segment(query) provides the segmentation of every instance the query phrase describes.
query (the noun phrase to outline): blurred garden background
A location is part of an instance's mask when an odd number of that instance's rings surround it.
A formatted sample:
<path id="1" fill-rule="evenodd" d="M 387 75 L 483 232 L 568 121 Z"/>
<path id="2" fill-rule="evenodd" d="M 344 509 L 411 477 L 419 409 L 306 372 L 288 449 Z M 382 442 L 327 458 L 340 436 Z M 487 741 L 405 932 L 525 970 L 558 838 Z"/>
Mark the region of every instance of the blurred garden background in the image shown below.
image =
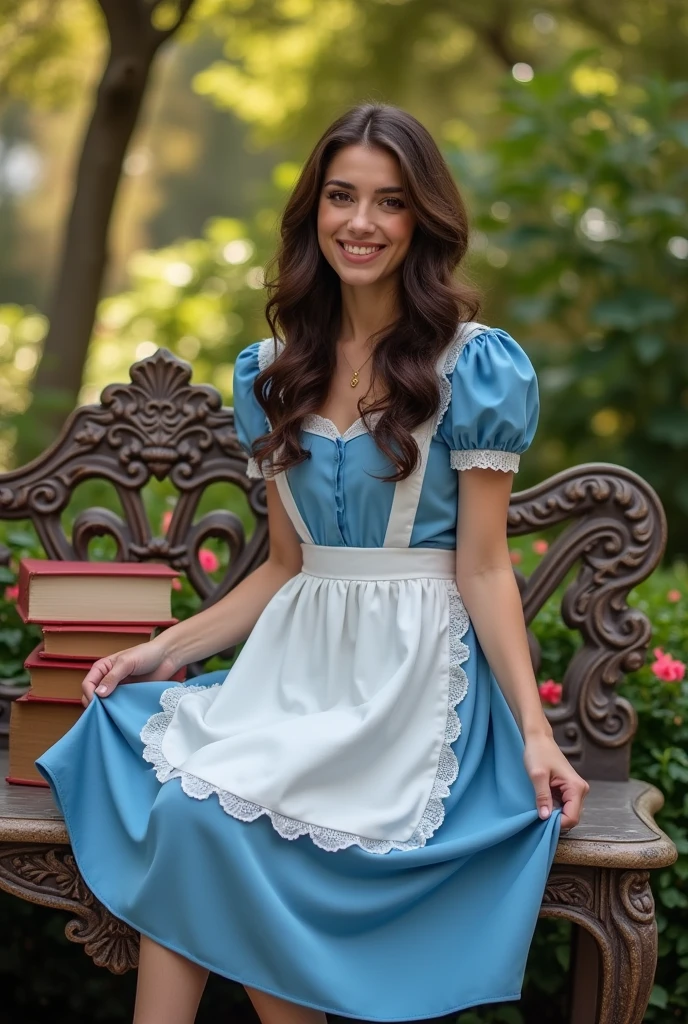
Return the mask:
<path id="1" fill-rule="evenodd" d="M 348 106 L 369 98 L 399 104 L 425 123 L 438 141 L 468 202 L 474 231 L 466 271 L 484 292 L 483 322 L 507 328 L 527 349 L 538 369 L 543 404 L 539 433 L 517 479 L 523 488 L 580 461 L 620 462 L 654 485 L 666 508 L 670 529 L 666 565 L 631 597 L 652 617 L 654 650 L 672 655 L 672 673 L 657 653 L 623 687 L 641 713 L 632 771 L 657 783 L 668 797 L 659 822 L 679 846 L 679 862 L 655 877 L 661 955 L 648 1021 L 688 1020 L 688 687 L 683 668 L 688 657 L 688 78 L 688 6 L 684 0 L 481 0 L 68 0 L 0 0 L 0 473 L 27 462 L 52 442 L 73 405 L 96 402 L 105 384 L 128 379 L 128 366 L 164 345 L 193 365 L 194 381 L 214 384 L 231 405 L 233 362 L 241 347 L 265 335 L 263 267 L 274 247 L 280 212 L 306 154 L 328 123 Z M 130 1020 L 134 977 L 109 977 L 62 937 L 63 917 L 0 895 L 0 1024 Z M 566 928 L 542 924 L 533 945 L 523 1003 L 460 1014 L 459 1023 L 552 1024 L 565 1020 Z M 0 539 L 14 555 L 0 577 L 0 678 L 24 682 L 23 659 L 35 641 L 13 609 L 17 558 L 39 550 L 28 526 L 0 523 Z M 552 604 L 535 624 L 544 651 L 543 684 L 560 679 L 573 642 Z M 212 978 L 198 1020 L 253 1019 L 240 988 Z M 151 492 L 152 524 L 163 533 L 173 498 L 164 486 Z M 513 561 L 527 572 L 547 548 L 545 536 L 532 546 L 513 548 Z M 193 611 L 195 598 L 185 582 L 177 596 L 177 615 Z M 209 575 L 222 570 L 224 553 L 210 545 L 204 557 Z M 91 504 L 97 491 L 86 489 L 79 501 Z M 98 490 L 98 505 L 117 501 Z"/>

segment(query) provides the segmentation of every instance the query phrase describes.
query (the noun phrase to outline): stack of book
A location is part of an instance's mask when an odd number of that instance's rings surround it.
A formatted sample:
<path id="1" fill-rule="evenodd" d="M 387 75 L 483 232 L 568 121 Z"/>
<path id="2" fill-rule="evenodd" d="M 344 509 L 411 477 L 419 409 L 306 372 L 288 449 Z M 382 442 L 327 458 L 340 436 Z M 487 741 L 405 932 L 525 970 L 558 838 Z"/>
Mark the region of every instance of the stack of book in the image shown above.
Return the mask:
<path id="1" fill-rule="evenodd" d="M 171 583 L 178 574 L 162 564 L 77 562 L 62 562 L 27 558 L 20 562 L 17 608 L 24 622 L 37 623 L 42 627 L 43 639 L 24 663 L 30 676 L 30 690 L 12 703 L 9 736 L 9 783 L 47 786 L 33 762 L 67 732 L 83 712 L 81 684 L 92 664 L 105 656 L 152 639 L 157 628 L 171 625 L 176 621 L 171 614 Z M 184 679 L 183 671 L 174 678 Z"/>

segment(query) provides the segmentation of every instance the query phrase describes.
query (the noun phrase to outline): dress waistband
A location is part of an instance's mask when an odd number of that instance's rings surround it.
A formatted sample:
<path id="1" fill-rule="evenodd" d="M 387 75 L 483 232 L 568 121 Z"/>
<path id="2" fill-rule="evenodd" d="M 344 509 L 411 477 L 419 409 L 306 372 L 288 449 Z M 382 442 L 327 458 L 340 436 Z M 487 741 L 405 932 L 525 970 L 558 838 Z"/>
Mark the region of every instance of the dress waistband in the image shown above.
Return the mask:
<path id="1" fill-rule="evenodd" d="M 401 580 L 421 578 L 455 579 L 456 550 L 420 548 L 388 547 L 373 548 L 301 544 L 303 555 L 303 573 L 322 578 L 371 581 L 386 580 Z"/>

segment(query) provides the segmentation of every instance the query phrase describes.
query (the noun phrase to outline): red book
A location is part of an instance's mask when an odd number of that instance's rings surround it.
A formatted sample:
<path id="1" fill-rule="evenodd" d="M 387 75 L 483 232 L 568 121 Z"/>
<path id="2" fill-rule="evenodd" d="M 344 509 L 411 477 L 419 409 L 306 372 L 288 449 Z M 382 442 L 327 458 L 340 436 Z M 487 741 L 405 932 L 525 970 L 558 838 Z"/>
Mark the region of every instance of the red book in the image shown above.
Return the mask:
<path id="1" fill-rule="evenodd" d="M 82 691 L 81 686 L 84 678 L 92 664 L 98 659 L 79 661 L 44 657 L 41 643 L 30 653 L 23 666 L 29 671 L 31 688 L 29 694 L 30 699 L 44 698 L 49 699 L 64 699 L 81 701 Z M 184 681 L 187 669 L 184 667 L 171 677 L 171 681 Z"/>
<path id="2" fill-rule="evenodd" d="M 47 785 L 33 763 L 73 726 L 85 709 L 79 700 L 39 698 L 26 694 L 11 703 L 9 739 L 9 773 L 6 780 L 11 783 L 43 786 Z"/>
<path id="3" fill-rule="evenodd" d="M 170 625 L 178 620 L 172 622 L 146 623 L 131 625 L 106 623 L 96 624 L 46 624 L 42 627 L 44 643 L 38 655 L 43 658 L 49 657 L 90 662 L 122 650 L 153 639 L 156 627 Z"/>
<path id="4" fill-rule="evenodd" d="M 171 606 L 171 581 L 180 574 L 161 563 L 62 561 L 26 558 L 20 561 L 17 608 L 24 622 L 52 623 L 109 624 L 172 623 Z"/>

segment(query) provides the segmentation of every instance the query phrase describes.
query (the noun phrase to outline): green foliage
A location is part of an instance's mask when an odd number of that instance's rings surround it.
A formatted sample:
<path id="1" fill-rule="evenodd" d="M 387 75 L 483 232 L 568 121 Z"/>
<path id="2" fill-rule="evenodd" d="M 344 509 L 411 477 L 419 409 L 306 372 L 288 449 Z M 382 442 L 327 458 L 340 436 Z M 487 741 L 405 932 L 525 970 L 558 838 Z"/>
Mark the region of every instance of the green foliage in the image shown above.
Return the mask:
<path id="1" fill-rule="evenodd" d="M 61 0 L 60 4 L 49 0 L 0 0 L 0 97 L 19 98 L 41 108 L 52 108 L 77 101 L 92 60 L 102 51 L 104 39 L 97 5 L 86 0 Z"/>
<path id="2" fill-rule="evenodd" d="M 629 603 L 648 615 L 652 628 L 652 641 L 646 665 L 628 677 L 620 687 L 620 693 L 629 699 L 638 712 L 639 724 L 632 750 L 631 773 L 635 777 L 652 781 L 665 795 L 665 805 L 657 815 L 657 822 L 676 844 L 679 851 L 678 861 L 671 867 L 651 874 L 660 939 L 655 991 L 644 1020 L 661 1024 L 668 1018 L 662 1011 L 668 1007 L 678 1020 L 688 1015 L 688 935 L 686 911 L 688 904 L 688 751 L 688 678 L 674 682 L 660 681 L 651 670 L 657 648 L 688 664 L 688 566 L 680 561 L 670 570 L 657 572 L 630 595 Z M 532 627 L 541 644 L 543 655 L 541 678 L 561 679 L 562 668 L 568 661 L 578 638 L 557 621 L 559 595 L 554 595 L 536 619 Z M 539 926 L 532 948 L 524 997 L 537 1000 L 536 992 L 562 998 L 564 993 L 564 977 L 542 969 L 542 964 L 552 963 L 551 937 Z M 554 991 L 549 986 L 555 978 L 557 983 Z M 558 944 L 561 955 L 564 948 L 561 939 Z"/>
<path id="3" fill-rule="evenodd" d="M 539 479 L 572 464 L 599 459 L 628 466 L 649 481 L 660 493 L 669 517 L 671 552 L 688 552 L 688 485 L 684 471 L 688 458 L 688 345 L 686 340 L 688 245 L 686 193 L 688 136 L 685 117 L 688 83 L 669 83 L 658 77 L 624 84 L 592 54 L 581 55 L 556 72 L 536 74 L 533 80 L 508 86 L 500 115 L 504 129 L 495 142 L 480 152 L 456 151 L 449 154 L 458 179 L 467 185 L 475 211 L 471 268 L 486 282 L 491 321 L 506 325 L 526 346 L 537 363 L 542 394 L 542 415 L 537 442 L 526 467 Z"/>
<path id="4" fill-rule="evenodd" d="M 208 223 L 202 239 L 183 240 L 162 250 L 138 252 L 129 262 L 130 290 L 104 300 L 100 305 L 86 372 L 86 397 L 92 401 L 102 386 L 114 378 L 125 379 L 130 362 L 153 353 L 158 346 L 166 347 L 194 364 L 195 382 L 215 384 L 226 397 L 231 398 L 233 366 L 230 354 L 263 335 L 263 268 L 278 213 L 265 210 L 250 227 L 236 220 L 218 218 Z"/>

